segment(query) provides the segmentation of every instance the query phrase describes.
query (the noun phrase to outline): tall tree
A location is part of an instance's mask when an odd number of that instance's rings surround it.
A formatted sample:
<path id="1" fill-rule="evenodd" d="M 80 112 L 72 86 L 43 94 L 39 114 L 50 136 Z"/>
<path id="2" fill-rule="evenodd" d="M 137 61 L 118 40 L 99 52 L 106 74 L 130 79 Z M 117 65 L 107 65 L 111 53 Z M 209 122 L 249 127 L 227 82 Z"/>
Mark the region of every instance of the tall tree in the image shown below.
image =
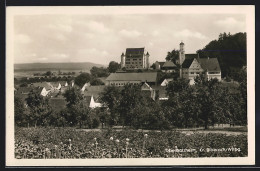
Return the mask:
<path id="1" fill-rule="evenodd" d="M 167 53 L 167 55 L 165 59 L 169 61 L 171 61 L 176 64 L 176 62 L 179 58 L 179 51 L 174 49 L 175 50 L 171 50 L 173 51 Z"/>
<path id="2" fill-rule="evenodd" d="M 120 68 L 120 64 L 114 61 L 111 61 L 109 64 L 108 69 L 109 73 L 114 73 Z"/>
<path id="3" fill-rule="evenodd" d="M 68 108 L 82 101 L 84 97 L 83 96 L 80 90 L 81 89 L 78 89 L 73 87 L 71 88 L 66 90 L 64 94 L 64 98 L 65 97 L 67 102 L 67 106 Z"/>
<path id="4" fill-rule="evenodd" d="M 21 98 L 20 98 L 16 96 L 14 98 L 14 105 L 15 109 L 14 107 L 15 120 L 15 124 L 19 126 L 26 126 L 26 118 L 25 111 L 26 109 L 24 103 Z"/>
<path id="5" fill-rule="evenodd" d="M 75 80 L 75 84 L 79 86 L 80 87 L 81 87 L 86 83 L 91 81 L 91 75 L 88 73 L 82 73 L 76 77 Z"/>
<path id="6" fill-rule="evenodd" d="M 49 104 L 49 99 L 40 95 L 39 91 L 31 91 L 26 99 L 26 101 L 28 105 L 30 112 L 30 114 L 34 123 L 35 127 L 38 125 L 45 126 L 47 126 L 49 123 L 49 117 L 52 113 L 53 112 L 52 109 Z"/>
<path id="7" fill-rule="evenodd" d="M 103 104 L 109 108 L 109 112 L 107 113 L 110 113 L 109 123 L 113 125 L 118 123 L 119 119 L 118 108 L 120 101 L 121 97 L 121 93 L 119 88 L 114 86 L 107 86 L 101 94 L 101 98 L 100 99 Z"/>

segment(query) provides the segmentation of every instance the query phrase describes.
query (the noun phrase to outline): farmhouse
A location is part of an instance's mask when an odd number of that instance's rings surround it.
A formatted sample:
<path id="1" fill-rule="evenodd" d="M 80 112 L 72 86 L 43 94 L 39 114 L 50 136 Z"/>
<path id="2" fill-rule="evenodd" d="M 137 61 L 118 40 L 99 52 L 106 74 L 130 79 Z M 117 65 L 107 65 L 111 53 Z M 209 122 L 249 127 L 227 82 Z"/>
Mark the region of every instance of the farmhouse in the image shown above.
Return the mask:
<path id="1" fill-rule="evenodd" d="M 193 59 L 185 59 L 184 63 L 183 61 L 182 67 L 180 72 L 180 76 L 183 78 L 189 79 L 190 80 L 190 84 L 193 85 L 194 83 L 194 78 L 200 74 L 202 74 L 202 72 L 207 80 L 208 80 L 216 78 L 220 81 L 221 81 L 221 72 L 219 64 L 217 58 L 195 58 Z"/>
<path id="2" fill-rule="evenodd" d="M 173 81 L 173 78 L 168 78 L 164 79 L 164 80 L 161 84 L 161 86 L 166 86 L 170 83 L 169 82 Z"/>
<path id="3" fill-rule="evenodd" d="M 106 81 L 106 85 L 123 86 L 127 84 L 132 84 L 137 85 L 145 83 L 147 83 L 150 85 L 156 85 L 157 79 L 157 72 L 145 72 L 143 73 L 112 73 L 107 77 Z"/>
<path id="4" fill-rule="evenodd" d="M 221 71 L 218 60 L 217 58 L 200 58 L 198 54 L 185 54 L 184 45 L 184 44 L 182 41 L 180 44 L 179 56 L 179 60 L 177 60 L 177 64 L 178 62 L 181 66 L 180 72 L 180 76 L 181 78 L 185 78 L 190 80 L 190 84 L 192 85 L 196 82 L 194 82 L 194 78 L 200 74 L 204 74 L 205 78 L 209 80 L 212 79 L 217 78 L 220 82 L 221 80 Z"/>
<path id="5" fill-rule="evenodd" d="M 172 72 L 176 72 L 174 71 L 178 68 L 177 67 L 172 61 L 160 62 L 156 61 L 155 64 L 155 69 L 158 70 L 162 70 L 162 72 L 170 73 Z"/>
<path id="6" fill-rule="evenodd" d="M 121 58 L 121 68 L 126 68 L 127 70 L 140 69 L 148 69 L 150 67 L 149 62 L 149 55 L 148 51 L 145 50 L 145 48 L 127 48 L 125 53 L 126 54 L 122 53 Z"/>

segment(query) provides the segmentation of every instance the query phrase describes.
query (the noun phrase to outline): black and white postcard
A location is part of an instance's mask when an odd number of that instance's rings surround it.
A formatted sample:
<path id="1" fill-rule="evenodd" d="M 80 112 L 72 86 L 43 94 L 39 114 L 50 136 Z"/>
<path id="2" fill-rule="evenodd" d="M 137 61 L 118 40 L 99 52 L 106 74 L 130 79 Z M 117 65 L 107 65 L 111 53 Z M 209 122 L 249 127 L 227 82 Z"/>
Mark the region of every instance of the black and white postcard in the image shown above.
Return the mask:
<path id="1" fill-rule="evenodd" d="M 6 7 L 6 14 L 6 128 L 6 166 L 145 166 L 180 165 L 184 166 L 197 165 L 255 165 L 255 19 L 254 6 L 246 5 L 206 6 L 180 6 L 40 6 Z"/>

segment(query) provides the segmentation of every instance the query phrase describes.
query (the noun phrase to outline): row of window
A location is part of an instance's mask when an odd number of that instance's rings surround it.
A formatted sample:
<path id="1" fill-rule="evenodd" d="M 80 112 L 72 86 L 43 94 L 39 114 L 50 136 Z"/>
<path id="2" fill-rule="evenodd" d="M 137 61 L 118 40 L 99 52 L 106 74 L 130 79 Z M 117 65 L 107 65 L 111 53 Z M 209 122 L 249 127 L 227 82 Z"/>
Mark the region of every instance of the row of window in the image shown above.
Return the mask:
<path id="1" fill-rule="evenodd" d="M 130 59 L 128 58 L 127 57 L 126 61 L 130 61 L 131 59 L 131 57 Z M 133 60 L 132 58 L 133 61 L 137 61 L 138 59 L 134 58 Z M 142 58 L 140 58 L 139 57 L 139 61 L 142 61 Z"/>
<path id="2" fill-rule="evenodd" d="M 138 64 L 138 62 L 131 62 L 133 63 L 129 62 L 125 62 L 125 64 Z M 139 64 L 142 64 L 142 62 L 139 62 Z"/>
<path id="3" fill-rule="evenodd" d="M 200 72 L 190 72 L 190 74 L 200 74 Z M 183 72 L 183 74 L 189 74 L 189 72 Z"/>
<path id="4" fill-rule="evenodd" d="M 118 86 L 123 86 L 128 84 L 137 85 L 140 83 L 111 83 L 111 85 Z"/>
<path id="5" fill-rule="evenodd" d="M 220 72 L 208 72 L 208 74 L 220 74 Z"/>

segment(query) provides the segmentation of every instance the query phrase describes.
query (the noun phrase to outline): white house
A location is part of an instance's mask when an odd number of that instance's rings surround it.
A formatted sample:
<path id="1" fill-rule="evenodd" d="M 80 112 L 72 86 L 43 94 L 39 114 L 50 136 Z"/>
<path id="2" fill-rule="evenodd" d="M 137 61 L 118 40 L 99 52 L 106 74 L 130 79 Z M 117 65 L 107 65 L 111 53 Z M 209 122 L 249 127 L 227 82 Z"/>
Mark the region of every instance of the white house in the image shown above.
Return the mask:
<path id="1" fill-rule="evenodd" d="M 91 108 L 101 107 L 103 105 L 100 103 L 96 103 L 94 100 L 93 96 L 92 94 L 89 106 Z"/>
<path id="2" fill-rule="evenodd" d="M 46 96 L 48 95 L 51 90 L 47 90 L 45 89 L 47 88 L 43 87 L 40 94 L 45 97 Z"/>
<path id="3" fill-rule="evenodd" d="M 169 82 L 173 81 L 173 78 L 166 78 L 168 79 L 164 79 L 164 80 L 161 84 L 161 86 L 167 86 Z"/>

